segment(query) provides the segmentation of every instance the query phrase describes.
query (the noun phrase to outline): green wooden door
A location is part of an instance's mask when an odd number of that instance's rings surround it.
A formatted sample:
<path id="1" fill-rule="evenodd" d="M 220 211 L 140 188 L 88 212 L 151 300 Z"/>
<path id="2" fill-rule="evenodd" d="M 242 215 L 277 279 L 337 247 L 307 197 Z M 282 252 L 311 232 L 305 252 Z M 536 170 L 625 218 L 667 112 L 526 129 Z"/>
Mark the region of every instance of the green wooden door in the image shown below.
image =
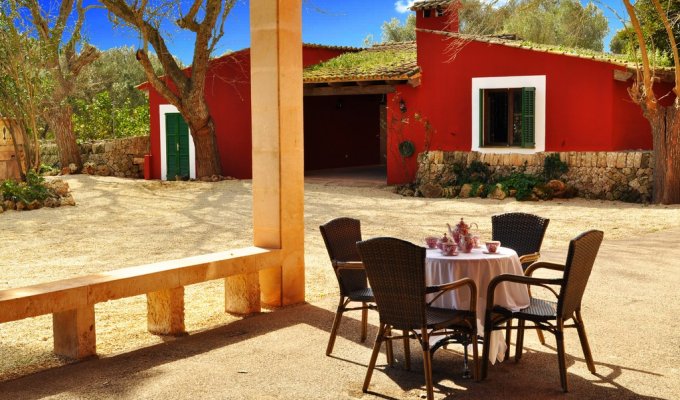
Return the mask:
<path id="1" fill-rule="evenodd" d="M 189 159 L 189 133 L 188 126 L 179 113 L 165 113 L 166 131 L 166 154 L 167 172 L 166 179 L 170 180 L 174 180 L 178 177 L 184 179 L 188 179 L 190 174 Z"/>

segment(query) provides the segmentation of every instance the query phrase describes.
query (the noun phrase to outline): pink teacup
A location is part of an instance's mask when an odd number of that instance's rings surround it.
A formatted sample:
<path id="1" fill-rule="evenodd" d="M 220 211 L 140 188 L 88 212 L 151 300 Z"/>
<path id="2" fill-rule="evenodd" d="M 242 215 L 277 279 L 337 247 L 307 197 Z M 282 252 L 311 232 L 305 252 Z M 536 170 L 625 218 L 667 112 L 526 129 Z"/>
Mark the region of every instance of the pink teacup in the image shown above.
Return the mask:
<path id="1" fill-rule="evenodd" d="M 499 241 L 486 241 L 485 244 L 488 252 L 491 253 L 496 253 L 501 244 L 501 242 Z"/>
<path id="2" fill-rule="evenodd" d="M 456 252 L 457 246 L 454 242 L 444 242 L 443 244 L 442 242 L 442 247 L 441 251 L 442 255 L 447 256 L 453 256 L 457 254 Z"/>
<path id="3" fill-rule="evenodd" d="M 437 244 L 438 238 L 433 236 L 429 236 L 425 238 L 425 242 L 428 248 L 432 249 L 437 248 Z"/>

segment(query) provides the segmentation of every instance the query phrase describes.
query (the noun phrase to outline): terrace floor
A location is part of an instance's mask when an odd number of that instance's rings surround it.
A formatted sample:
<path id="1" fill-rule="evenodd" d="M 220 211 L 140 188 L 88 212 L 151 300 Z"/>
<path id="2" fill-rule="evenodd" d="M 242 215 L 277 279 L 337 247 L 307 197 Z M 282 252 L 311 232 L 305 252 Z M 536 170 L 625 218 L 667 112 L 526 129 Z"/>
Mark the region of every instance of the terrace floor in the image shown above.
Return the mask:
<path id="1" fill-rule="evenodd" d="M 490 368 L 488 379 L 482 383 L 461 379 L 462 357 L 457 346 L 438 351 L 434 359 L 435 398 L 466 399 L 677 399 L 680 395 L 680 355 L 679 316 L 680 259 L 674 255 L 680 246 L 680 208 L 580 200 L 527 203 L 473 199 L 460 200 L 403 198 L 379 187 L 341 187 L 334 183 L 312 182 L 306 183 L 306 258 L 308 303 L 239 319 L 226 317 L 220 312 L 221 284 L 195 285 L 187 289 L 187 337 L 167 338 L 145 334 L 144 297 L 105 303 L 97 308 L 98 348 L 101 357 L 71 364 L 48 358 L 51 347 L 50 317 L 0 324 L 0 399 L 160 399 L 307 399 L 415 399 L 425 395 L 421 359 L 412 341 L 412 371 L 404 371 L 401 344 L 395 343 L 397 366 L 386 369 L 384 353 L 379 359 L 368 394 L 362 394 L 361 388 L 377 326 L 377 313 L 369 313 L 369 341 L 359 343 L 359 313 L 350 313 L 341 326 L 332 358 L 324 355 L 337 299 L 337 289 L 318 231 L 318 225 L 341 214 L 361 218 L 365 237 L 389 234 L 416 242 L 462 216 L 479 223 L 482 236 L 490 234 L 490 214 L 509 211 L 527 211 L 551 218 L 544 246 L 543 259 L 563 262 L 568 240 L 583 230 L 598 228 L 606 233 L 583 303 L 586 326 L 598 373 L 588 373 L 575 331 L 565 335 L 570 394 L 561 393 L 553 338 L 546 336 L 548 346 L 541 346 L 533 332 L 526 332 L 524 356 L 518 365 L 511 359 Z M 4 265 L 0 288 L 24 285 L 36 282 L 206 252 L 247 245 L 251 239 L 245 229 L 250 218 L 248 182 L 232 181 L 206 184 L 187 182 L 165 183 L 81 176 L 69 178 L 78 207 L 1 214 L 4 237 L 0 247 Z M 44 366 L 30 369 L 33 362 Z"/>

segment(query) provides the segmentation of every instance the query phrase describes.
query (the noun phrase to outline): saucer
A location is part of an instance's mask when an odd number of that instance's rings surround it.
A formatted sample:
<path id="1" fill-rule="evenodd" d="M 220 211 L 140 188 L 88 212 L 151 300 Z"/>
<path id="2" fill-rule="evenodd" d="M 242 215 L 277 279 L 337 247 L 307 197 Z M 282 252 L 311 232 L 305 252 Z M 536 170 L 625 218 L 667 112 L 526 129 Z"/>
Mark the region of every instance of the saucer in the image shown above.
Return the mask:
<path id="1" fill-rule="evenodd" d="M 501 253 L 497 251 L 495 252 L 491 252 L 484 250 L 483 253 L 486 254 L 494 255 L 498 255 Z"/>

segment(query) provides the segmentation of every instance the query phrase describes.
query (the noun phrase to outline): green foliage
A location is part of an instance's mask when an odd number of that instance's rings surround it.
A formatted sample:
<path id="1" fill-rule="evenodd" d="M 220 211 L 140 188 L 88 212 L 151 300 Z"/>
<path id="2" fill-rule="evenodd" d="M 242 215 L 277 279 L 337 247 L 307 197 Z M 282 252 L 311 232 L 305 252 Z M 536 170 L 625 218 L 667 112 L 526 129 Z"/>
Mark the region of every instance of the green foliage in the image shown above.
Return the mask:
<path id="1" fill-rule="evenodd" d="M 637 0 L 634 5 L 636 13 L 641 25 L 646 42 L 650 46 L 657 59 L 655 60 L 657 66 L 672 66 L 672 50 L 670 40 L 661 20 L 651 0 Z M 620 54 L 627 54 L 634 58 L 637 57 L 639 46 L 637 39 L 630 24 L 626 24 L 623 28 L 616 32 L 610 43 L 610 48 L 612 52 Z M 667 12 L 667 17 L 673 27 L 674 36 L 676 43 L 680 43 L 680 2 L 676 1 L 662 1 L 662 6 Z"/>
<path id="2" fill-rule="evenodd" d="M 81 140 L 90 140 L 116 138 L 146 135 L 149 129 L 149 112 L 148 105 L 133 105 L 130 99 L 126 99 L 122 104 L 114 105 L 108 91 L 104 91 L 94 96 L 92 102 L 88 103 L 80 98 L 74 102 L 74 109 L 78 111 L 73 113 L 73 129 Z"/>
<path id="3" fill-rule="evenodd" d="M 105 139 L 144 135 L 148 134 L 149 120 L 148 99 L 144 93 L 134 87 L 147 80 L 144 71 L 135 58 L 135 50 L 131 47 L 121 47 L 107 50 L 81 73 L 77 90 L 71 103 L 73 108 L 73 129 L 79 140 L 86 140 Z M 155 56 L 150 59 L 158 74 L 160 72 L 160 64 Z"/>
<path id="4" fill-rule="evenodd" d="M 403 24 L 396 18 L 393 18 L 389 21 L 384 22 L 382 26 L 382 43 L 393 42 L 397 42 L 412 41 L 416 40 L 416 33 L 415 29 L 416 25 L 416 19 L 415 14 L 411 13 L 407 17 Z"/>
<path id="5" fill-rule="evenodd" d="M 500 179 L 499 182 L 506 191 L 515 190 L 515 198 L 518 200 L 526 200 L 531 198 L 534 188 L 545 183 L 544 179 L 542 177 L 523 173 L 516 172 L 511 174 L 507 177 Z"/>
<path id="6" fill-rule="evenodd" d="M 17 182 L 12 179 L 8 179 L 0 183 L 0 192 L 2 195 L 3 200 L 10 200 L 15 202 L 19 201 L 28 204 L 35 200 L 44 200 L 52 195 L 50 191 L 45 185 L 45 181 L 43 177 L 32 171 L 28 171 L 25 182 Z"/>
<path id="7" fill-rule="evenodd" d="M 608 23 L 601 10 L 592 3 L 583 6 L 578 0 L 510 0 L 506 2 L 496 1 L 463 0 L 463 6 L 460 12 L 460 32 L 475 35 L 508 34 L 515 34 L 527 41 L 534 43 L 565 46 L 571 48 L 580 48 L 598 51 L 603 51 L 603 40 L 609 30 Z"/>
<path id="8" fill-rule="evenodd" d="M 562 175 L 568 171 L 568 166 L 566 162 L 561 161 L 559 154 L 555 153 L 549 155 L 545 157 L 544 163 L 543 174 L 546 180 L 557 179 Z"/>
<path id="9" fill-rule="evenodd" d="M 460 164 L 462 163 L 453 164 L 452 169 L 456 177 L 455 182 L 456 185 L 462 185 L 468 183 L 472 184 L 477 183 L 477 184 L 489 182 L 490 172 L 487 164 L 482 163 L 481 161 L 475 160 L 470 163 L 470 165 Z"/>

